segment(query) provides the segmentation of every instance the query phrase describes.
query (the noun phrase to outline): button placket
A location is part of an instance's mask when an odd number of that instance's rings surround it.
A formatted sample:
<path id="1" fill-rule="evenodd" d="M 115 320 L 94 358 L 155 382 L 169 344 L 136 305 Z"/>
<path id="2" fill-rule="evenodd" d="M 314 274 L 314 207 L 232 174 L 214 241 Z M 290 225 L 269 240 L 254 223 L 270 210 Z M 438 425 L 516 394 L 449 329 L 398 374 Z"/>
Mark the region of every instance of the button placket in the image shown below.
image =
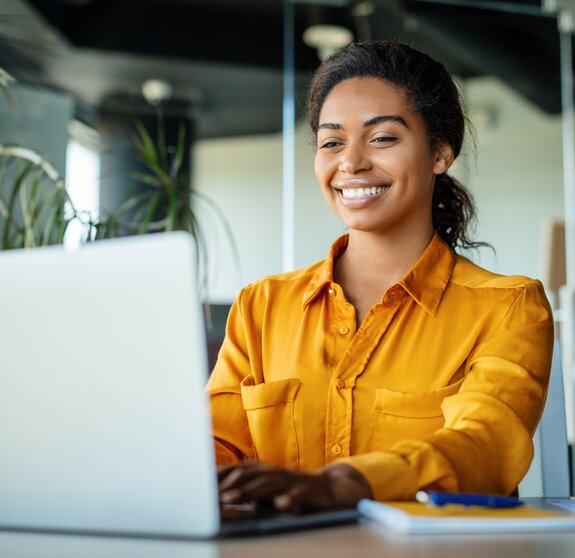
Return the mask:
<path id="1" fill-rule="evenodd" d="M 328 394 L 325 447 L 325 462 L 329 463 L 349 454 L 350 442 L 349 438 L 351 425 L 350 420 L 352 413 L 352 382 L 350 385 L 345 378 L 345 374 L 349 372 L 344 369 L 342 374 L 334 373 Z M 335 353 L 339 356 L 334 363 L 335 367 L 339 367 L 353 340 L 356 329 L 356 316 L 352 305 L 345 299 L 338 287 L 335 285 L 327 290 L 329 300 L 330 316 Z M 335 294 L 330 294 L 332 289 Z"/>
<path id="2" fill-rule="evenodd" d="M 400 304 L 387 305 L 380 305 L 370 311 L 363 323 L 351 339 L 345 353 L 333 371 L 333 378 L 329 395 L 326 436 L 325 454 L 326 462 L 338 459 L 348 454 L 352 442 L 351 437 L 353 414 L 353 390 L 357 376 L 362 374 L 369 359 L 399 308 Z M 346 336 L 338 331 L 343 324 L 336 327 L 336 334 L 342 342 Z M 333 453 L 336 446 L 341 448 L 341 454 Z M 340 316 L 341 322 L 347 321 L 347 316 Z"/>

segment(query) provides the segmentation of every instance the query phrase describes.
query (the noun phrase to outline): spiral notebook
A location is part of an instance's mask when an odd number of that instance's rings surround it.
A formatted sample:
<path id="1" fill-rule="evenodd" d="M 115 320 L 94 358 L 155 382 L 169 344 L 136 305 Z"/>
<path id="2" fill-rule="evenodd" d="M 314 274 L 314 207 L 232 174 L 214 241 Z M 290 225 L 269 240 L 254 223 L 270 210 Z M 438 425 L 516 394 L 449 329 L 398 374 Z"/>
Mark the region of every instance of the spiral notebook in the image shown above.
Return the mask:
<path id="1" fill-rule="evenodd" d="M 359 502 L 358 509 L 361 516 L 381 525 L 388 529 L 402 533 L 417 534 L 491 533 L 504 532 L 575 531 L 575 514 L 536 508 L 526 505 L 513 508 L 491 508 L 475 506 L 449 505 L 436 507 L 414 502 L 389 503 L 385 504 L 366 499 Z"/>

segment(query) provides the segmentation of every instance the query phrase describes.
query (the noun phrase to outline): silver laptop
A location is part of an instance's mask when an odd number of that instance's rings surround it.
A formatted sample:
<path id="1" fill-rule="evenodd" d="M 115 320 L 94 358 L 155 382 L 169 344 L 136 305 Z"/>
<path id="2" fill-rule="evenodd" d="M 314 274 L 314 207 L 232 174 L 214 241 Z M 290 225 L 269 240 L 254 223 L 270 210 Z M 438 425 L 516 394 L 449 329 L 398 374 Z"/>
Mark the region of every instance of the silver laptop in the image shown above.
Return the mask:
<path id="1" fill-rule="evenodd" d="M 208 373 L 203 315 L 198 293 L 194 241 L 187 233 L 171 233 L 97 242 L 72 253 L 58 247 L 0 253 L 0 528 L 9 529 L 204 538 L 225 534 L 261 533 L 348 521 L 357 517 L 353 509 L 307 516 L 237 517 L 229 522 L 223 520 L 218 502 L 216 471 L 207 397 L 204 388 Z"/>

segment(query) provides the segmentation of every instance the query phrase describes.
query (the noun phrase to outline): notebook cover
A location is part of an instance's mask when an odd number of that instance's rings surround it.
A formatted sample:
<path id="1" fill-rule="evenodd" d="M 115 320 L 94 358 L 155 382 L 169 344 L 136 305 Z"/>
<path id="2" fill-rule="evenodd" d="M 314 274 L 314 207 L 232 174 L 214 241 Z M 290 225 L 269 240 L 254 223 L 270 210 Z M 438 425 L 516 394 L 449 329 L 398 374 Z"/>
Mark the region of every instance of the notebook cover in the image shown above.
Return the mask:
<path id="1" fill-rule="evenodd" d="M 490 508 L 475 506 L 447 505 L 439 507 L 413 502 L 381 503 L 371 500 L 361 500 L 358 505 L 359 515 L 395 531 L 406 533 L 438 534 L 447 533 L 475 533 L 553 531 L 575 530 L 575 514 L 570 514 L 534 508 L 526 505 L 513 508 Z"/>

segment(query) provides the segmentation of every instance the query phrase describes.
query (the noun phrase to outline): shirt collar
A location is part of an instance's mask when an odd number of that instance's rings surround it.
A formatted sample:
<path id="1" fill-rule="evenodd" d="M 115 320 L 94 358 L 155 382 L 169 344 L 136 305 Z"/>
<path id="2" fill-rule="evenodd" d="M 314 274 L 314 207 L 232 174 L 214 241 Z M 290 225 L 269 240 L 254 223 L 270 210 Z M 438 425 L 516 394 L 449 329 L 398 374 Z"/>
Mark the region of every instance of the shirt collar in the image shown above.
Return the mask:
<path id="1" fill-rule="evenodd" d="M 326 259 L 321 264 L 312 276 L 303 296 L 302 305 L 304 307 L 317 297 L 325 285 L 330 285 L 333 280 L 333 266 L 335 259 L 344 252 L 348 244 L 349 237 L 347 234 L 338 238 L 332 245 Z"/>
<path id="2" fill-rule="evenodd" d="M 455 263 L 455 257 L 436 231 L 431 241 L 420 257 L 399 283 L 426 312 L 431 315 L 435 314 L 445 290 L 450 280 Z"/>
<path id="3" fill-rule="evenodd" d="M 436 232 L 431 241 L 415 264 L 398 283 L 428 314 L 434 315 L 450 279 L 455 263 L 455 258 L 453 254 Z M 333 264 L 336 258 L 344 252 L 348 244 L 348 235 L 344 235 L 336 240 L 331 247 L 327 257 L 318 268 L 313 275 L 304 294 L 302 303 L 304 307 L 317 297 L 325 286 L 330 284 L 333 280 Z"/>

